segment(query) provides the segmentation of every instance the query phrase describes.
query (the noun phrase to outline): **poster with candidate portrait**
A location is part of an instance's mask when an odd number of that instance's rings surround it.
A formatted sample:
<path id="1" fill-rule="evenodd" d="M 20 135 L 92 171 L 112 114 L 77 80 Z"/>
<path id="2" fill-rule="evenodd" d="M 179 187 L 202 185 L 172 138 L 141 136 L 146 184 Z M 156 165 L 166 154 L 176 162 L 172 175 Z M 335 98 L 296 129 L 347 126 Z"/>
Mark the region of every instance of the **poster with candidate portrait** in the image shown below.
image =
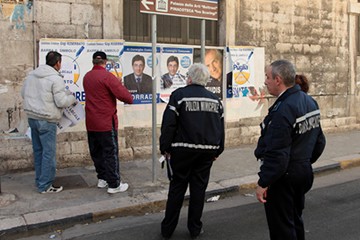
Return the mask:
<path id="1" fill-rule="evenodd" d="M 206 89 L 212 92 L 218 96 L 221 100 L 223 97 L 223 51 L 222 49 L 214 48 L 210 48 L 205 50 L 205 54 L 204 63 L 206 65 L 208 69 L 210 74 L 210 78 L 206 86 L 205 85 Z M 194 49 L 194 62 L 201 62 L 201 54 L 200 49 Z"/>
<path id="2" fill-rule="evenodd" d="M 46 56 L 49 51 L 58 51 L 62 56 L 62 62 L 60 72 L 63 76 L 66 88 L 73 93 L 78 101 L 82 103 L 85 102 L 85 93 L 83 87 L 83 78 L 86 73 L 91 70 L 93 66 L 92 61 L 92 54 L 97 51 L 104 51 L 107 55 L 108 61 L 106 67 L 107 70 L 116 76 L 121 77 L 123 70 L 120 61 L 121 54 L 122 56 L 124 40 L 108 40 L 104 39 L 100 40 L 72 39 L 40 39 L 39 48 L 39 64 L 46 64 Z"/>
<path id="3" fill-rule="evenodd" d="M 134 100 L 134 104 L 145 104 L 152 103 L 152 86 L 153 82 L 152 77 L 152 69 L 153 65 L 152 60 L 152 48 L 151 46 L 126 43 L 124 46 L 124 50 L 123 55 L 121 59 L 121 63 L 124 69 L 123 74 L 123 84 L 129 91 L 132 95 Z M 156 48 L 157 54 L 157 59 L 155 64 L 155 68 L 158 69 L 160 48 L 158 47 Z M 159 94 L 156 95 L 157 101 L 159 103 Z"/>
<path id="4" fill-rule="evenodd" d="M 193 59 L 193 48 L 177 47 L 161 47 L 160 62 L 160 80 L 158 86 L 158 92 L 160 93 L 160 97 L 161 101 L 167 103 L 172 92 L 178 88 L 186 86 L 186 75 L 190 66 L 192 65 Z"/>

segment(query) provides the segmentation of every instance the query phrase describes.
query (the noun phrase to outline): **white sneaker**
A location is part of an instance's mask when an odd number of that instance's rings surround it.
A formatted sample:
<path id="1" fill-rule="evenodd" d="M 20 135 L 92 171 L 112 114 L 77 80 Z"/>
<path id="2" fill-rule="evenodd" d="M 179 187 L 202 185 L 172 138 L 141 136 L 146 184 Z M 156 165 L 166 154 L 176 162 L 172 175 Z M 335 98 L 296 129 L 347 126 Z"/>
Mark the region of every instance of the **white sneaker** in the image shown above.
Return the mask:
<path id="1" fill-rule="evenodd" d="M 106 181 L 102 179 L 98 179 L 98 182 L 97 187 L 100 188 L 106 188 L 108 185 Z"/>
<path id="2" fill-rule="evenodd" d="M 41 192 L 42 193 L 57 193 L 62 191 L 63 189 L 63 187 L 62 186 L 58 187 L 56 187 L 52 185 L 46 190 Z"/>
<path id="3" fill-rule="evenodd" d="M 124 192 L 128 189 L 129 185 L 126 183 L 120 183 L 120 185 L 116 188 L 108 188 L 107 192 L 111 194 L 122 192 Z"/>

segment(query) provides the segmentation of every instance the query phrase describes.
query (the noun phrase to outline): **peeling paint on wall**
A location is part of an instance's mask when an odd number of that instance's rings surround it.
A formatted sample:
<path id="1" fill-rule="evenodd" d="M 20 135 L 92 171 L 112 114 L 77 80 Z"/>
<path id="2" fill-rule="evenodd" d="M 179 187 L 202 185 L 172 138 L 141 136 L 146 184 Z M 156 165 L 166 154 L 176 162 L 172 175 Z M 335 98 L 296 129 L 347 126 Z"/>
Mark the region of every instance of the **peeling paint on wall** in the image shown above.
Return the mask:
<path id="1" fill-rule="evenodd" d="M 8 126 L 10 129 L 11 123 L 13 120 L 13 116 L 12 116 L 14 112 L 14 109 L 13 108 L 9 108 L 7 109 L 8 117 Z"/>
<path id="2" fill-rule="evenodd" d="M 0 94 L 5 93 L 9 92 L 8 91 L 8 87 L 5 85 L 0 85 Z"/>
<path id="3" fill-rule="evenodd" d="M 16 29 L 20 29 L 25 30 L 26 28 L 25 24 L 24 19 L 26 12 L 29 16 L 30 15 L 32 6 L 33 6 L 33 0 L 0 0 L 0 17 L 4 19 L 9 19 L 11 24 L 11 28 Z"/>
<path id="4" fill-rule="evenodd" d="M 24 16 L 25 12 L 25 8 L 23 4 L 17 4 L 16 6 L 15 4 L 14 10 L 11 16 L 10 21 L 13 25 L 13 28 L 16 29 L 21 29 L 25 30 Z"/>

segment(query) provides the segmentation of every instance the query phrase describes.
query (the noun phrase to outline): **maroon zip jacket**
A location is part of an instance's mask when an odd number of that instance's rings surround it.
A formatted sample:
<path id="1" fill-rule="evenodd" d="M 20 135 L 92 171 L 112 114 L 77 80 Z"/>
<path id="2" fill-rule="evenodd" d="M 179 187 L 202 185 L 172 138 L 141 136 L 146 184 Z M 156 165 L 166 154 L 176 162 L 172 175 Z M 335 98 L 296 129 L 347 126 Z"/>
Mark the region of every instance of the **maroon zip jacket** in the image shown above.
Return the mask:
<path id="1" fill-rule="evenodd" d="M 95 65 L 92 70 L 85 74 L 83 81 L 83 85 L 85 92 L 86 102 L 85 100 L 86 123 L 87 131 L 94 131 L 99 132 L 112 131 L 113 123 L 116 130 L 118 129 L 117 106 L 116 99 L 129 104 L 133 103 L 133 99 L 130 93 L 112 73 L 106 71 L 105 67 Z"/>

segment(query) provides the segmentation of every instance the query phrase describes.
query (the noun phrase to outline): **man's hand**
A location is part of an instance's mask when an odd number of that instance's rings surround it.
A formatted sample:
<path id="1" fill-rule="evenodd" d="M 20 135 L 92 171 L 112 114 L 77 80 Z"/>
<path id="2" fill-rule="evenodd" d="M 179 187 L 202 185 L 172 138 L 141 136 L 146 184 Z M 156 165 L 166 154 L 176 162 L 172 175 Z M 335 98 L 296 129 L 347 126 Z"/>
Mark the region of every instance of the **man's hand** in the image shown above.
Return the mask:
<path id="1" fill-rule="evenodd" d="M 256 196 L 259 202 L 262 203 L 266 203 L 266 200 L 268 187 L 264 188 L 260 187 L 262 186 L 257 186 L 256 191 Z"/>
<path id="2" fill-rule="evenodd" d="M 77 100 L 70 106 L 74 107 L 80 102 Z"/>

